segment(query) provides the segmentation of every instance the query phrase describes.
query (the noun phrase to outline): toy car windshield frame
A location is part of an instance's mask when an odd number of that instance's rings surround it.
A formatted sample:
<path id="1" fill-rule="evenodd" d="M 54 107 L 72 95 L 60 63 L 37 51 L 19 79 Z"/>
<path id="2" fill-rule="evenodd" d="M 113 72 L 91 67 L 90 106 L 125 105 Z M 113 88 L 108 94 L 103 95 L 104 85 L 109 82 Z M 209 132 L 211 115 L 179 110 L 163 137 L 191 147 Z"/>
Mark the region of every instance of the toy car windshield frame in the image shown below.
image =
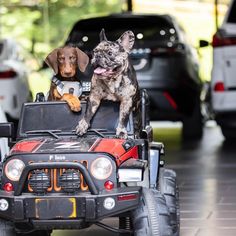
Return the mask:
<path id="1" fill-rule="evenodd" d="M 30 135 L 29 134 L 30 131 L 38 131 L 43 130 L 47 131 L 55 130 L 59 130 L 63 133 L 72 133 L 77 125 L 79 120 L 83 117 L 86 110 L 86 102 L 82 101 L 81 104 L 82 110 L 79 112 L 72 112 L 66 102 L 54 102 L 40 102 L 24 103 L 22 109 L 18 127 L 17 138 L 23 138 Z M 117 102 L 103 101 L 100 106 L 92 120 L 91 123 L 90 129 L 104 130 L 107 133 L 111 135 L 115 135 L 119 117 L 119 103 Z M 133 118 L 132 114 L 131 114 L 127 124 L 127 130 L 129 135 L 133 135 L 134 132 L 133 127 Z"/>

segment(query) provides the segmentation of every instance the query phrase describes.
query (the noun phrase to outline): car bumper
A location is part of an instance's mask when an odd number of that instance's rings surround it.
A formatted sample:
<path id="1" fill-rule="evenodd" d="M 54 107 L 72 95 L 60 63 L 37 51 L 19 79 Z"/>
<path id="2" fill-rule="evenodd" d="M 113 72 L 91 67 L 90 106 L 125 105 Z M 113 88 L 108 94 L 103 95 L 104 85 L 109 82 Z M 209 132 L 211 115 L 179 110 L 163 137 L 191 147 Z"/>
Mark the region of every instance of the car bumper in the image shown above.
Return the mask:
<path id="1" fill-rule="evenodd" d="M 212 107 L 214 112 L 217 113 L 231 113 L 236 112 L 236 105 L 235 101 L 236 97 L 236 91 L 226 91 L 224 92 L 212 92 Z"/>
<path id="2" fill-rule="evenodd" d="M 8 193 L 4 191 L 0 191 L 0 200 L 5 199 L 8 203 L 8 209 L 4 211 L 0 209 L 0 218 L 6 219 L 16 223 L 24 223 L 32 225 L 36 229 L 52 229 L 83 228 L 85 227 L 85 223 L 94 222 L 110 216 L 114 216 L 134 209 L 138 206 L 141 194 L 141 187 L 126 187 L 124 188 L 119 188 L 109 191 L 103 191 L 97 195 L 93 195 L 87 192 L 73 195 L 57 195 L 59 194 L 38 195 L 26 194 L 18 196 Z M 108 198 L 112 198 L 114 201 L 114 205 L 112 209 L 107 209 L 105 206 L 105 202 Z"/>

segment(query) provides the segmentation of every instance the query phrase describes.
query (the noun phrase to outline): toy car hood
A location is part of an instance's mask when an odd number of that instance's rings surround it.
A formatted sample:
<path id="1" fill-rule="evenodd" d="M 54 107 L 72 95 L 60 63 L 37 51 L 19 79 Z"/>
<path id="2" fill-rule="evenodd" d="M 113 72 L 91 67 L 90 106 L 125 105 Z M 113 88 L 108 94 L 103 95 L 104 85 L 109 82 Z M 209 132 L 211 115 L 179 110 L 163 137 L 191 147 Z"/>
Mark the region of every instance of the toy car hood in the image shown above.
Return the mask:
<path id="1" fill-rule="evenodd" d="M 22 140 L 15 144 L 9 153 L 12 155 L 20 153 L 28 153 L 32 154 L 43 153 L 59 153 L 57 154 L 64 153 L 72 153 L 77 152 L 75 153 L 88 152 L 94 152 L 107 153 L 111 155 L 116 159 L 117 163 L 121 163 L 129 158 L 133 158 L 138 159 L 138 146 L 130 140 L 111 138 L 72 138 L 52 139 L 48 139 L 36 138 L 34 139 Z"/>

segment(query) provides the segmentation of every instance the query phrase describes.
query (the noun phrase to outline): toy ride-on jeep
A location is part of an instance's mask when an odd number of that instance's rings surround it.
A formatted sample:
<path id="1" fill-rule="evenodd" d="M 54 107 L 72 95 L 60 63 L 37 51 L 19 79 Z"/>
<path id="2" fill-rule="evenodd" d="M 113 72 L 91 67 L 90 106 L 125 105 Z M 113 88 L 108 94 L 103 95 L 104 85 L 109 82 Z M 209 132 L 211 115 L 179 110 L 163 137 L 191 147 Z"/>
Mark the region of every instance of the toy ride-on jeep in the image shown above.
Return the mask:
<path id="1" fill-rule="evenodd" d="M 175 172 L 164 168 L 161 156 L 164 152 L 163 143 L 152 142 L 152 131 L 146 116 L 146 92 L 142 91 L 142 130 L 139 138 L 134 136 L 133 116 L 131 113 L 127 126 L 129 139 L 120 139 L 115 136 L 119 113 L 119 104 L 112 102 L 103 102 L 92 121 L 90 130 L 82 137 L 77 136 L 74 129 L 86 110 L 86 102 L 82 102 L 82 111 L 78 113 L 73 113 L 65 102 L 42 102 L 24 103 L 16 137 L 13 137 L 13 128 L 11 123 L 1 123 L 0 128 L 0 137 L 9 137 L 10 153 L 1 161 L 0 210 L 0 236 L 22 235 L 35 236 L 49 236 L 54 229 L 80 229 L 88 227 L 94 224 L 121 235 L 150 236 L 179 236 L 179 214 L 178 195 Z M 109 217 L 117 217 L 119 221 L 119 227 L 112 227 L 100 221 Z"/>

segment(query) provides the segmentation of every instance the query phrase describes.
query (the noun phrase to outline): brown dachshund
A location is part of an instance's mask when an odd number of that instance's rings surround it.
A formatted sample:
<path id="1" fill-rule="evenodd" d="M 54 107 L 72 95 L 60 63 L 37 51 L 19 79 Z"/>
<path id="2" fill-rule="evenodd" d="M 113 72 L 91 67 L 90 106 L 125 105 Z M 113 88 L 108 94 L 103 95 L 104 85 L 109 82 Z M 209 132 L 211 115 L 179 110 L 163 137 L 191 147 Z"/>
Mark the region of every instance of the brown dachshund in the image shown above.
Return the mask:
<path id="1" fill-rule="evenodd" d="M 84 72 L 87 66 L 89 61 L 89 57 L 83 52 L 79 49 L 74 47 L 68 46 L 64 47 L 55 49 L 47 56 L 45 60 L 46 64 L 54 70 L 56 76 L 56 80 L 61 81 L 73 82 L 76 81 L 78 82 L 78 79 L 76 77 L 78 67 L 82 73 Z M 52 81 L 49 92 L 48 100 L 51 101 L 56 100 L 63 101 L 67 102 L 71 110 L 77 112 L 81 110 L 80 101 L 78 97 L 70 93 L 66 93 L 62 94 L 59 93 L 57 85 L 53 79 Z"/>

